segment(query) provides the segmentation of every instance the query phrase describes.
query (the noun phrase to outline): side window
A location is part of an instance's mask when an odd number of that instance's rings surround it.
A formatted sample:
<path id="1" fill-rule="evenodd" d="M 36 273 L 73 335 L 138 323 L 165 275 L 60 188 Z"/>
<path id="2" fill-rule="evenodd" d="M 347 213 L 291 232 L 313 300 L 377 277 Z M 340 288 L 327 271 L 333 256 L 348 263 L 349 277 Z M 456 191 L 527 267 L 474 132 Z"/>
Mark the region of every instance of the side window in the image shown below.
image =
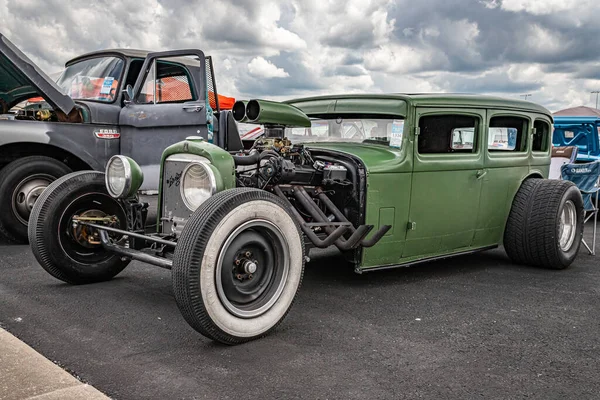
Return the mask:
<path id="1" fill-rule="evenodd" d="M 521 152 L 525 150 L 526 146 L 526 135 L 528 124 L 527 119 L 521 117 L 507 116 L 491 117 L 488 130 L 488 149 L 490 152 L 499 151 L 508 151 Z"/>
<path id="2" fill-rule="evenodd" d="M 143 104 L 152 104 L 184 102 L 194 100 L 192 93 L 190 80 L 187 68 L 180 63 L 159 59 L 154 62 L 147 75 L 141 88 L 137 98 L 137 102 Z"/>
<path id="3" fill-rule="evenodd" d="M 550 132 L 550 127 L 548 123 L 537 119 L 534 123 L 534 130 L 532 142 L 532 151 L 547 151 L 548 147 L 549 138 Z"/>
<path id="4" fill-rule="evenodd" d="M 478 120 L 476 117 L 460 115 L 436 115 L 421 117 L 419 121 L 418 152 L 422 154 L 451 153 L 471 153 L 476 151 L 477 129 L 477 124 Z"/>

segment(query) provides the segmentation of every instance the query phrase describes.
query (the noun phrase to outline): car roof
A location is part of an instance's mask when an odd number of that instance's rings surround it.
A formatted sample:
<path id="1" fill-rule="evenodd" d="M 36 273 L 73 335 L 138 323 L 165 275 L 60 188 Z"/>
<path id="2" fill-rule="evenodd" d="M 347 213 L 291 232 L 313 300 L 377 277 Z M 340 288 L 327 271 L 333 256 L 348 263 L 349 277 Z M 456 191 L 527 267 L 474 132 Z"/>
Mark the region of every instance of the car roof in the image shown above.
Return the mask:
<path id="1" fill-rule="evenodd" d="M 116 48 L 114 49 L 105 49 L 86 53 L 78 56 L 68 61 L 67 61 L 65 65 L 71 64 L 82 59 L 91 58 L 99 56 L 110 55 L 115 55 L 128 58 L 146 58 L 147 55 L 154 51 L 137 49 L 121 48 Z"/>
<path id="2" fill-rule="evenodd" d="M 509 109 L 517 111 L 531 111 L 547 115 L 552 118 L 551 112 L 544 107 L 535 103 L 527 101 L 493 96 L 474 94 L 430 93 L 392 93 L 388 94 L 360 94 L 330 95 L 301 98 L 285 101 L 285 103 L 294 105 L 302 109 L 312 103 L 313 105 L 323 104 L 323 113 L 331 112 L 332 107 L 326 105 L 332 101 L 339 100 L 352 100 L 356 101 L 365 100 L 379 100 L 383 102 L 397 100 L 402 100 L 415 106 L 437 106 L 441 107 L 445 106 L 462 107 L 492 108 Z M 312 111 L 315 107 L 310 107 Z"/>

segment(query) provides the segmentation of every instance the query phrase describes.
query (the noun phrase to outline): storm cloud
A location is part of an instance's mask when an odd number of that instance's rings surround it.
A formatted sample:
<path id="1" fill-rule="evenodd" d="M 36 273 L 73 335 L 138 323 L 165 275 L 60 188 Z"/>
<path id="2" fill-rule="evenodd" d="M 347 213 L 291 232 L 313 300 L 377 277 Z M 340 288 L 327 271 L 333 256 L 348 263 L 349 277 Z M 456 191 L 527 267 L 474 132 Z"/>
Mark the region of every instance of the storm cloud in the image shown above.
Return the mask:
<path id="1" fill-rule="evenodd" d="M 600 28 L 600 3 L 587 0 L 424 0 L 417 1 L 361 0 L 296 0 L 286 2 L 238 0 L 206 1 L 171 0 L 141 0 L 134 2 L 97 1 L 85 2 L 50 0 L 0 0 L 0 30 L 48 73 L 59 71 L 67 60 L 82 53 L 106 48 L 123 47 L 162 50 L 178 48 L 199 48 L 214 58 L 218 86 L 221 93 L 240 98 L 259 97 L 277 99 L 327 93 L 388 92 L 461 92 L 495 94 L 511 98 L 530 93 L 530 99 L 555 110 L 570 106 L 591 105 L 589 91 L 600 89 Z"/>

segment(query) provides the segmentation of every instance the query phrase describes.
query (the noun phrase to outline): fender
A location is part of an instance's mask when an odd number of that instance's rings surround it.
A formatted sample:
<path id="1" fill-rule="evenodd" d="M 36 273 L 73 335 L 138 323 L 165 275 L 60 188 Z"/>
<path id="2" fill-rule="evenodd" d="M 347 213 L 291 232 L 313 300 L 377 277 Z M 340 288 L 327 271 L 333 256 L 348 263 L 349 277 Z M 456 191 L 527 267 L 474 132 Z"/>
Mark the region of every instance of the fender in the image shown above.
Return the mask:
<path id="1" fill-rule="evenodd" d="M 27 153 L 27 144 L 46 145 L 71 154 L 93 169 L 102 171 L 108 159 L 114 154 L 118 154 L 121 141 L 112 139 L 99 139 L 94 136 L 94 130 L 103 127 L 98 125 L 32 121 L 10 120 L 0 122 L 0 157 L 10 156 L 1 149 L 9 147 L 19 146 L 20 153 Z"/>

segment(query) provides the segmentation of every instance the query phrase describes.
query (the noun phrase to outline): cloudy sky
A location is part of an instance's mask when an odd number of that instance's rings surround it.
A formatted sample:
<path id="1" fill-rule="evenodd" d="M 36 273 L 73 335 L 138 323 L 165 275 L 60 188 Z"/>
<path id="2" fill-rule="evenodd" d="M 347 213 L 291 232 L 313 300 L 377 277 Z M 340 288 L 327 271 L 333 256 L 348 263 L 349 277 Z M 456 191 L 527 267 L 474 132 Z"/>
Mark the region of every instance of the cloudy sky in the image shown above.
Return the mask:
<path id="1" fill-rule="evenodd" d="M 195 47 L 214 57 L 219 93 L 240 98 L 254 97 L 280 99 L 314 94 L 360 92 L 459 92 L 496 94 L 516 98 L 524 94 L 553 111 L 570 106 L 594 105 L 595 99 L 589 92 L 600 88 L 600 2 L 589 0 L 323 0 L 220 0 L 216 1 L 156 0 L 116 1 L 0 0 L 0 30 L 48 73 L 60 71 L 65 61 L 84 52 L 106 48 L 125 47 L 158 50 Z"/>

